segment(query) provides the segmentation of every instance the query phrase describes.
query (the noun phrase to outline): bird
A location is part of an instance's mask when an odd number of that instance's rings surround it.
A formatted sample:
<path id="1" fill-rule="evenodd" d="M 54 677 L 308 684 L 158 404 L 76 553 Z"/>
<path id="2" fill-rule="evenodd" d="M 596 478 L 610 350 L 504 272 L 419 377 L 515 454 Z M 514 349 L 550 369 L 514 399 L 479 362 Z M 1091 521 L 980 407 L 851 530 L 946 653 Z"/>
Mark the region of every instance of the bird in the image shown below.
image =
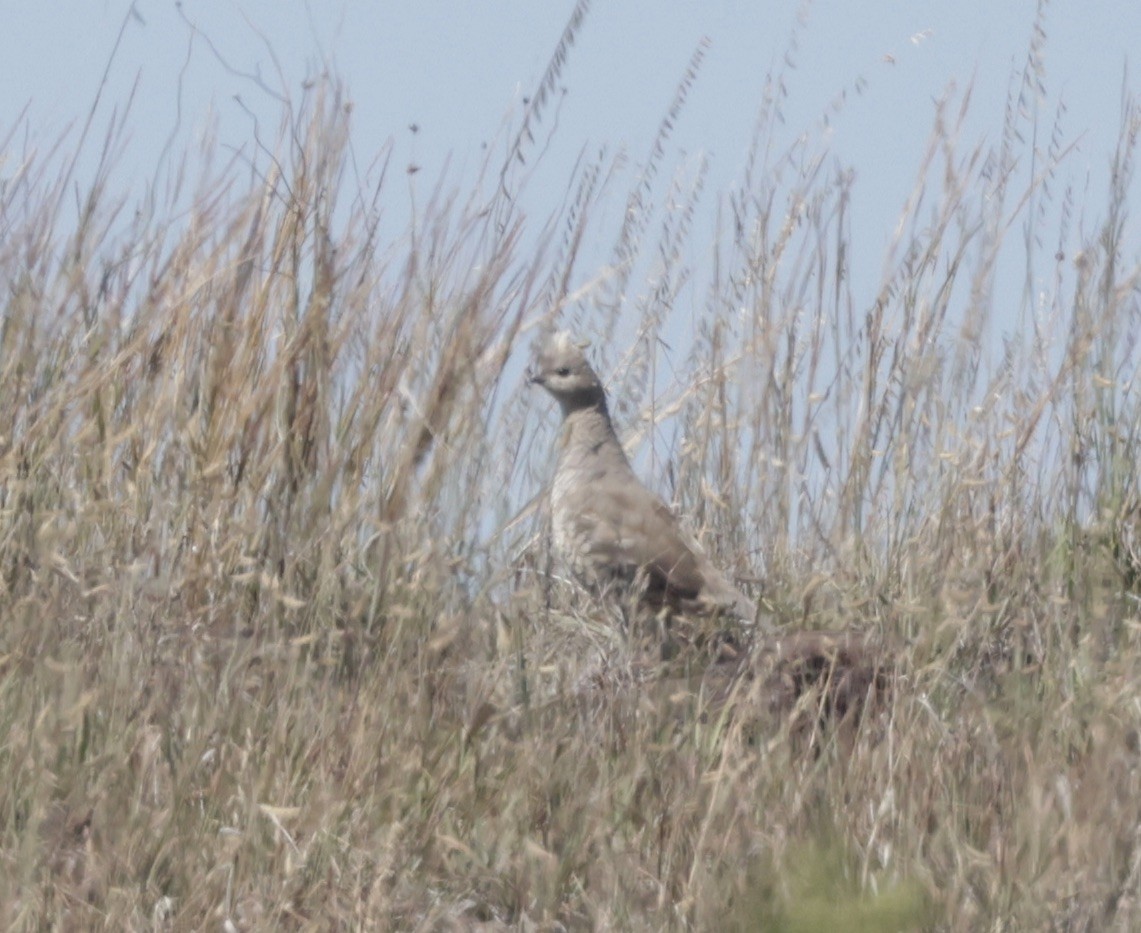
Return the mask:
<path id="1" fill-rule="evenodd" d="M 617 437 L 608 410 L 606 391 L 579 344 L 567 331 L 556 331 L 543 343 L 527 375 L 530 383 L 541 386 L 560 404 L 563 420 L 556 466 L 550 490 L 550 509 L 554 550 L 568 565 L 574 577 L 595 592 L 634 590 L 638 603 L 655 611 L 664 610 L 702 616 L 729 616 L 748 627 L 759 622 L 757 606 L 717 569 L 664 502 L 638 479 Z"/>

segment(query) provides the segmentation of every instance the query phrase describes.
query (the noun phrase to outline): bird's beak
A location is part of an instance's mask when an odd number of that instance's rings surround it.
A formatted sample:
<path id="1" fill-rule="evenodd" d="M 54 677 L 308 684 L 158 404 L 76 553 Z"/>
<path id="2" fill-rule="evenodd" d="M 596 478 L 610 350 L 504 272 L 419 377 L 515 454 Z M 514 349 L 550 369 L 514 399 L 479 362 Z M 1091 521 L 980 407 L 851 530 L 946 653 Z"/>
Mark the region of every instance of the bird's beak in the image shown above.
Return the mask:
<path id="1" fill-rule="evenodd" d="M 525 374 L 528 385 L 544 385 L 545 383 L 544 378 L 540 371 L 533 367 L 528 367 Z"/>

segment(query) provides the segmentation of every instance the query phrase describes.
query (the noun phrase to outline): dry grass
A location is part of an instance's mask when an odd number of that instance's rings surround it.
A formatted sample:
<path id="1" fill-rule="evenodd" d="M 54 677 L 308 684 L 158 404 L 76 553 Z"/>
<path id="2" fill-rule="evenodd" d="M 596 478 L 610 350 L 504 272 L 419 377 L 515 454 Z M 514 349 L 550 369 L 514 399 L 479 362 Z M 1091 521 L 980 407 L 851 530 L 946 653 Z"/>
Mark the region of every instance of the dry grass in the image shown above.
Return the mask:
<path id="1" fill-rule="evenodd" d="M 591 334 L 635 333 L 624 356 L 600 355 L 646 469 L 696 522 L 724 566 L 767 597 L 786 627 L 868 633 L 890 647 L 891 695 L 850 729 L 821 725 L 810 703 L 776 715 L 748 677 L 718 685 L 696 657 L 648 667 L 601 608 L 548 574 L 541 510 L 518 513 L 545 473 L 553 414 L 516 376 L 526 328 L 562 309 L 607 172 L 588 166 L 546 250 L 519 249 L 524 230 L 512 196 L 529 152 L 525 126 L 489 199 L 435 197 L 398 244 L 376 243 L 377 190 L 346 195 L 346 119 L 334 93 L 307 99 L 260 176 L 225 167 L 200 181 L 189 216 L 140 215 L 125 237 L 123 211 L 101 183 L 67 222 L 67 187 L 33 158 L 4 189 L 0 353 L 0 919 L 7 928 L 449 929 L 454 928 L 1097 930 L 1141 927 L 1141 523 L 1136 468 L 1141 430 L 1135 369 L 1140 274 L 1125 234 L 1125 198 L 1138 122 L 1129 110 L 1105 220 L 1045 304 L 1030 300 L 1003 354 L 990 349 L 1008 323 L 991 294 L 1011 223 L 1025 223 L 1030 264 L 1048 189 L 1007 192 L 1014 154 L 956 151 L 954 113 L 936 126 L 878 296 L 852 297 L 845 267 L 847 180 L 802 151 L 755 159 L 733 205 L 691 348 L 663 351 L 662 334 L 677 334 L 685 243 L 702 182 L 668 181 L 670 209 L 655 208 L 663 146 L 630 196 L 610 275 L 587 290 Z M 700 49 L 662 131 L 664 140 L 700 64 Z"/>

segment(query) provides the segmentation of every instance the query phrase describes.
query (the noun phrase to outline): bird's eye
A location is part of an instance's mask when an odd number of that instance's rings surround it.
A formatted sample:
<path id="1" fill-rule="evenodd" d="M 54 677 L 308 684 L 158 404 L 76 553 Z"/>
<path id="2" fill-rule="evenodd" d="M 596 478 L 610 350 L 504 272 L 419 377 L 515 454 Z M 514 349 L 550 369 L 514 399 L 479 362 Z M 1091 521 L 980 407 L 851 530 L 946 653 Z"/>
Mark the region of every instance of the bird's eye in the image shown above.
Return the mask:
<path id="1" fill-rule="evenodd" d="M 556 375 L 560 377 L 565 377 L 570 375 L 570 369 L 567 367 L 561 367 L 556 370 Z"/>

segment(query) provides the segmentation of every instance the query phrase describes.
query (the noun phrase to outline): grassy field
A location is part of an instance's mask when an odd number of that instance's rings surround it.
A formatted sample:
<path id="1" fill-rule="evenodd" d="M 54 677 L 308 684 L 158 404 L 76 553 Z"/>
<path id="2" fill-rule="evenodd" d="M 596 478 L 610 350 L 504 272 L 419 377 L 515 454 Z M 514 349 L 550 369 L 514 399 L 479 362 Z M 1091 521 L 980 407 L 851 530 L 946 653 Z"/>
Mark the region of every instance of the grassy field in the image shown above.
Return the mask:
<path id="1" fill-rule="evenodd" d="M 846 177 L 789 153 L 756 162 L 731 198 L 704 307 L 682 309 L 692 224 L 700 183 L 664 194 L 647 170 L 616 232 L 591 225 L 604 171 L 587 166 L 542 242 L 515 205 L 516 156 L 490 194 L 441 191 L 394 242 L 379 241 L 377 219 L 389 188 L 356 188 L 346 152 L 348 118 L 334 91 L 315 92 L 288 115 L 280 143 L 261 167 L 187 168 L 169 202 L 190 195 L 190 212 L 138 211 L 111 188 L 109 171 L 77 200 L 63 152 L 28 160 L 3 190 L 0 278 L 0 921 L 6 929 L 276 929 L 1133 930 L 1141 928 L 1141 519 L 1137 472 L 1141 425 L 1136 369 L 1141 275 L 1125 203 L 1139 116 L 1128 108 L 1106 203 L 1071 204 L 1069 192 L 1009 189 L 1019 114 L 994 152 L 957 150 L 953 107 L 937 125 L 877 295 L 850 294 Z M 881 644 L 892 692 L 851 729 L 817 728 L 809 707 L 776 716 L 744 675 L 721 704 L 697 656 L 649 666 L 606 609 L 576 591 L 549 558 L 542 494 L 557 415 L 519 376 L 535 337 L 558 320 L 590 337 L 642 475 L 676 505 L 728 573 L 768 603 L 782 628 L 855 631 Z M 1013 254 L 1057 286 L 1014 309 L 996 306 L 995 270 Z M 1056 257 L 1049 199 L 1091 230 L 1080 254 Z M 604 270 L 582 267 L 599 242 L 615 243 Z"/>

